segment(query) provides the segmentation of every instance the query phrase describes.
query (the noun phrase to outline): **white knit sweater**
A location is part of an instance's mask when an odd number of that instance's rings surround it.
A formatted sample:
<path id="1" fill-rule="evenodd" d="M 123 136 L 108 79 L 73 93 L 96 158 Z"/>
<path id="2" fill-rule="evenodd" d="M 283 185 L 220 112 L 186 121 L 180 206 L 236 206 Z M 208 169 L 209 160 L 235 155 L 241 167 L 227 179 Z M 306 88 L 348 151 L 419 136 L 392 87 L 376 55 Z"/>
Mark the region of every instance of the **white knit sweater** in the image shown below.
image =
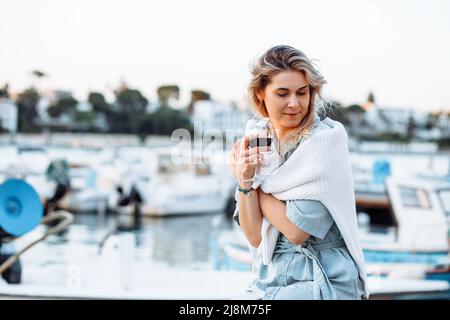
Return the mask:
<path id="1" fill-rule="evenodd" d="M 253 186 L 255 189 L 259 184 L 262 191 L 269 194 L 280 200 L 298 200 L 302 199 L 319 201 L 328 209 L 341 233 L 348 249 L 358 267 L 360 276 L 364 283 L 365 293 L 368 298 L 369 294 L 363 254 L 359 238 L 358 231 L 353 181 L 348 149 L 348 139 L 347 134 L 342 124 L 327 118 L 322 121 L 328 128 L 316 132 L 302 142 L 284 164 L 276 168 L 269 166 L 261 169 Z M 279 232 L 264 218 L 262 228 L 262 242 L 257 252 L 262 255 L 263 263 L 268 264 L 271 260 Z"/>

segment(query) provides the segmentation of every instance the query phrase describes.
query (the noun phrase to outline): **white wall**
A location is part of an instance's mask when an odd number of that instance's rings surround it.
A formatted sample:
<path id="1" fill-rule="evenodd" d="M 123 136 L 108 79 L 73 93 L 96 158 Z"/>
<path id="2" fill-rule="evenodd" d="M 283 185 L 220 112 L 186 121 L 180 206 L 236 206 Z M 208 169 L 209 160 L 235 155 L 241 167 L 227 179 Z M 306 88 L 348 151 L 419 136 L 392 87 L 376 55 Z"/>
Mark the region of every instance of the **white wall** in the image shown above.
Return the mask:
<path id="1" fill-rule="evenodd" d="M 18 112 L 17 107 L 13 102 L 13 101 L 8 98 L 0 98 L 0 123 L 1 127 L 9 131 L 10 132 L 15 132 L 17 131 L 18 119 Z"/>

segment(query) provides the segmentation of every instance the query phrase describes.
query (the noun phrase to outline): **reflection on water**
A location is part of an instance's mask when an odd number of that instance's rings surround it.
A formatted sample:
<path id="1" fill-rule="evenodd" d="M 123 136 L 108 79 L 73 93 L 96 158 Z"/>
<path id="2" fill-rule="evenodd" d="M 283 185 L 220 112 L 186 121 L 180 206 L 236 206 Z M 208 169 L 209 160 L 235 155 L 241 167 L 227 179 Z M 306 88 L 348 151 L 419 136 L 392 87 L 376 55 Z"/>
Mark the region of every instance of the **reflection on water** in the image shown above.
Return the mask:
<path id="1" fill-rule="evenodd" d="M 219 214 L 207 215 L 178 216 L 170 217 L 144 218 L 143 228 L 139 231 L 133 232 L 136 237 L 137 252 L 140 259 L 149 259 L 156 264 L 166 265 L 171 267 L 187 269 L 213 269 L 213 259 L 210 246 L 211 242 L 216 240 L 220 231 L 225 230 L 229 230 L 232 226 L 232 221 L 224 214 Z M 90 235 L 103 229 L 102 233 L 106 234 L 107 230 L 104 223 L 99 223 L 97 216 L 90 214 L 80 214 L 75 216 L 75 229 L 82 225 L 86 226 L 87 232 L 83 238 L 86 240 Z M 116 224 L 116 217 L 108 217 L 107 225 L 111 226 Z"/>

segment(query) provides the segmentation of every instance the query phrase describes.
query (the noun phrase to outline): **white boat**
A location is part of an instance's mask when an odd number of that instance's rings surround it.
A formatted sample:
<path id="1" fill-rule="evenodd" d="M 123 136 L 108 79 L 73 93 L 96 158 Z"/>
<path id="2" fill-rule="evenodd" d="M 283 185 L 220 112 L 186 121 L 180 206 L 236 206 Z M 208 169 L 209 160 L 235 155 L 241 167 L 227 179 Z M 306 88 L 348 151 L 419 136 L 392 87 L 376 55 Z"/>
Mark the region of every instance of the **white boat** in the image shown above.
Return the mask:
<path id="1" fill-rule="evenodd" d="M 386 179 L 386 186 L 396 225 L 393 234 L 380 234 L 375 237 L 371 234 L 366 232 L 362 232 L 362 243 L 366 252 L 377 251 L 397 253 L 411 253 L 417 256 L 421 254 L 436 255 L 447 255 L 449 251 L 448 230 L 449 223 L 450 189 L 450 183 L 446 181 L 417 178 L 402 178 L 390 177 Z"/>
<path id="2" fill-rule="evenodd" d="M 391 232 L 382 234 L 361 233 L 362 244 L 369 273 L 386 278 L 399 279 L 437 279 L 450 280 L 449 237 L 449 227 L 450 183 L 442 180 L 415 178 L 397 178 L 391 177 L 386 180 L 386 186 L 396 223 L 395 228 L 390 228 Z"/>
<path id="3" fill-rule="evenodd" d="M 20 178 L 25 180 L 33 186 L 40 196 L 43 203 L 47 199 L 52 197 L 56 188 L 56 182 L 50 179 L 46 175 L 46 171 L 53 160 L 66 160 L 69 166 L 68 174 L 71 182 L 71 188 L 60 202 L 60 207 L 73 212 L 82 211 L 93 211 L 104 212 L 112 201 L 110 197 L 115 196 L 113 182 L 107 186 L 105 183 L 98 185 L 97 180 L 101 178 L 105 179 L 105 175 L 100 176 L 101 173 L 105 171 L 105 165 L 101 162 L 103 158 L 99 156 L 98 152 L 93 152 L 88 150 L 54 149 L 43 147 L 10 146 L 7 148 L 2 148 L 0 153 L 6 157 L 1 157 L 0 166 L 0 182 L 12 177 Z M 115 182 L 120 181 L 116 177 Z"/>
<path id="4" fill-rule="evenodd" d="M 220 159 L 216 159 L 211 155 L 204 154 L 200 157 L 193 156 L 190 149 L 164 148 L 153 149 L 154 154 L 148 163 L 147 172 L 141 171 L 128 175 L 128 185 L 134 185 L 143 199 L 141 210 L 144 215 L 151 216 L 166 216 L 171 215 L 194 214 L 216 213 L 225 211 L 233 186 L 233 180 L 226 165 Z"/>
<path id="5" fill-rule="evenodd" d="M 0 180 L 15 176 L 25 179 L 36 189 L 43 201 L 53 195 L 57 183 L 46 179 L 45 172 L 52 160 L 65 159 L 69 166 L 70 189 L 58 203 L 59 207 L 74 212 L 94 211 L 103 216 L 107 210 L 117 210 L 119 197 L 117 187 L 121 186 L 127 193 L 133 185 L 138 191 L 143 199 L 141 210 L 144 215 L 155 216 L 215 213 L 224 211 L 235 184 L 225 160 L 226 156 L 224 152 L 203 150 L 198 152 L 189 148 L 173 147 L 160 147 L 156 148 L 140 147 L 97 150 L 90 150 L 59 148 L 22 148 L 19 153 L 19 148 L 18 147 L 3 148 L 1 152 L 9 155 L 8 159 L 0 158 Z M 128 212 L 126 209 L 119 212 Z"/>
<path id="6" fill-rule="evenodd" d="M 383 151 L 373 152 L 366 150 L 352 151 L 350 154 L 354 183 L 357 207 L 361 210 L 369 209 L 375 213 L 384 215 L 383 211 L 389 211 L 390 205 L 384 180 L 387 176 L 400 177 L 410 177 L 414 176 L 435 178 L 448 176 L 450 172 L 450 159 L 447 153 L 434 151 L 424 152 L 415 151 L 412 147 L 410 150 L 405 150 L 401 152 L 397 152 L 387 149 Z"/>
<path id="7" fill-rule="evenodd" d="M 0 184 L 10 178 L 16 178 L 26 180 L 38 193 L 42 201 L 46 198 L 51 196 L 56 185 L 45 177 L 45 171 L 51 162 L 51 158 L 46 148 L 41 147 L 8 145 L 0 148 Z"/>

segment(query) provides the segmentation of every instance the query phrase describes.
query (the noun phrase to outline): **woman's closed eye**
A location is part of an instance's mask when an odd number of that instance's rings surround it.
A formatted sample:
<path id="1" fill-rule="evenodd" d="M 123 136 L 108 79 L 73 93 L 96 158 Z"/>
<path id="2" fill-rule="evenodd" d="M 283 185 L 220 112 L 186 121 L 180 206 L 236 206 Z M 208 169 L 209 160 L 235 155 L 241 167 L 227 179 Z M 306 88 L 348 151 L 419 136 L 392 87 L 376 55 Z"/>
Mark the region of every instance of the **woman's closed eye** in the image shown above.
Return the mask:
<path id="1" fill-rule="evenodd" d="M 282 93 L 284 94 L 278 93 L 276 94 L 280 97 L 284 97 L 287 96 L 287 93 Z M 305 92 L 296 93 L 299 94 L 297 95 L 303 96 L 307 93 Z"/>

